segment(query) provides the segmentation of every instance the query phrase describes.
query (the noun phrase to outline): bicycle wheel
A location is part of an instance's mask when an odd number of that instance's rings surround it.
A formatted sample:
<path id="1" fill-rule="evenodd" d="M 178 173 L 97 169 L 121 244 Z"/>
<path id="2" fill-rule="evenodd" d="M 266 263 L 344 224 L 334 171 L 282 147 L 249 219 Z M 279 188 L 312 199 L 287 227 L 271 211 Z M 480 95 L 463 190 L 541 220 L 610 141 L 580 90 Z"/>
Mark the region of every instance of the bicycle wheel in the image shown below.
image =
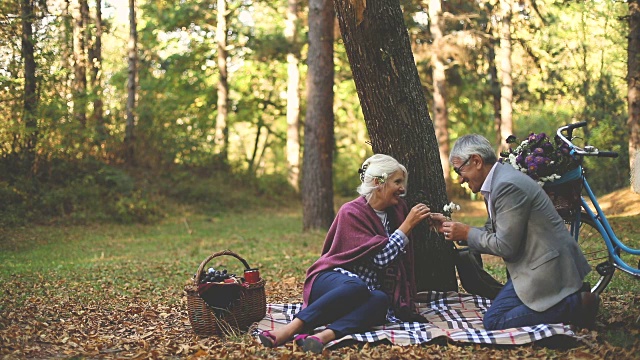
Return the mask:
<path id="1" fill-rule="evenodd" d="M 604 236 L 597 228 L 594 221 L 585 213 L 581 213 L 580 223 L 576 230 L 579 231 L 578 239 L 578 243 L 582 251 L 593 270 L 585 277 L 584 281 L 589 283 L 591 287 L 591 292 L 599 294 L 603 291 L 612 279 L 615 268 L 613 265 L 613 259 L 609 253 L 605 243 Z M 571 231 L 571 223 L 576 219 L 564 217 L 565 222 L 569 231 Z"/>

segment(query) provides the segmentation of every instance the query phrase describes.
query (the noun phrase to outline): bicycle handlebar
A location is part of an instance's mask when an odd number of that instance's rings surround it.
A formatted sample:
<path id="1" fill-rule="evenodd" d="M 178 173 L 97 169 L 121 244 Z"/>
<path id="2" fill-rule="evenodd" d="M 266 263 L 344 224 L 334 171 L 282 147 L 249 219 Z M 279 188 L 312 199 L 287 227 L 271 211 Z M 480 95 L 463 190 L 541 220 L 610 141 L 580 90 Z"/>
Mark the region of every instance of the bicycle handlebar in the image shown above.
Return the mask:
<path id="1" fill-rule="evenodd" d="M 618 157 L 618 153 L 611 151 L 600 151 L 596 148 L 592 146 L 586 146 L 583 148 L 577 146 L 573 144 L 571 140 L 573 136 L 572 134 L 574 129 L 587 126 L 587 121 L 570 124 L 558 128 L 557 132 L 557 136 L 571 148 L 573 152 L 579 155 L 586 156 L 610 157 L 614 158 Z M 567 136 L 563 134 L 566 130 Z"/>
<path id="2" fill-rule="evenodd" d="M 617 152 L 609 151 L 599 151 L 597 154 L 598 157 L 609 157 L 614 158 L 618 157 L 618 153 Z"/>

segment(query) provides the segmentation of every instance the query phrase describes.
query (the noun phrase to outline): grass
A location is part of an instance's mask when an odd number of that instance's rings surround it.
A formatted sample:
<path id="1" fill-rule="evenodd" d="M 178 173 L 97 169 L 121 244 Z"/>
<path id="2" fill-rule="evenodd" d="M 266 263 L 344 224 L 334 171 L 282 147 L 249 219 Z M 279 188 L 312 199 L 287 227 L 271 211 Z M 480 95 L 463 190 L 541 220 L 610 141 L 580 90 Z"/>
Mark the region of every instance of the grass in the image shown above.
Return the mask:
<path id="1" fill-rule="evenodd" d="M 39 226 L 5 230 L 0 235 L 0 350 L 3 357 L 34 358 L 68 356 L 115 358 L 145 353 L 147 357 L 155 350 L 161 357 L 195 355 L 203 351 L 211 356 L 212 348 L 226 351 L 227 357 L 268 355 L 261 349 L 248 350 L 253 339 L 242 336 L 206 347 L 185 328 L 183 290 L 205 258 L 224 249 L 230 249 L 246 259 L 251 267 L 258 267 L 267 282 L 267 302 L 300 302 L 304 273 L 320 253 L 324 237 L 324 232 L 303 233 L 300 205 L 295 204 L 286 207 L 253 209 L 240 212 L 218 212 L 214 215 L 186 209 L 153 225 Z M 639 315 L 640 281 L 617 272 L 603 299 L 598 344 L 608 342 L 624 351 L 638 343 Z M 640 215 L 612 219 L 613 225 L 620 238 L 628 240 L 632 246 L 640 247 L 639 224 Z M 231 272 L 241 273 L 243 266 L 236 258 L 222 255 L 211 260 L 207 266 L 226 268 Z M 488 268 L 497 275 L 505 272 L 500 264 L 491 262 Z M 483 218 L 474 215 L 463 217 L 465 221 L 482 223 Z M 145 337 L 151 327 L 162 327 L 164 332 Z M 143 318 L 157 322 L 152 326 L 135 325 Z M 392 347 L 381 347 L 380 351 L 390 356 Z M 546 348 L 537 355 L 548 357 Z"/>

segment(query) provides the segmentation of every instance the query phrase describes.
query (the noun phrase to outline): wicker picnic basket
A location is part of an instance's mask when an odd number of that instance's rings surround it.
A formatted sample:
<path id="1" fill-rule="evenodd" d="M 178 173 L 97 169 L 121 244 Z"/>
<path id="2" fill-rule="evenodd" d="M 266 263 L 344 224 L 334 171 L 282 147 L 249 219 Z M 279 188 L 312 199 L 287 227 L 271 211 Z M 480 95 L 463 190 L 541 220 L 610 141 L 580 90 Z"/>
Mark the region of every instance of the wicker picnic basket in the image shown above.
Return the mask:
<path id="1" fill-rule="evenodd" d="M 545 184 L 543 188 L 552 201 L 557 212 L 564 218 L 570 217 L 576 214 L 576 212 L 580 211 L 582 186 L 582 167 L 579 167 L 565 174 L 559 179 L 551 183 Z"/>
<path id="2" fill-rule="evenodd" d="M 200 265 L 194 278 L 193 284 L 185 286 L 189 319 L 194 332 L 201 337 L 215 336 L 222 337 L 239 331 L 244 332 L 254 323 L 265 317 L 266 308 L 265 280 L 261 279 L 257 282 L 252 284 L 243 283 L 240 298 L 234 300 L 226 309 L 212 309 L 203 299 L 197 291 L 207 263 L 213 259 L 222 256 L 232 256 L 242 262 L 246 269 L 251 269 L 246 260 L 230 250 L 226 250 L 210 255 Z M 221 291 L 225 291 L 223 286 Z"/>

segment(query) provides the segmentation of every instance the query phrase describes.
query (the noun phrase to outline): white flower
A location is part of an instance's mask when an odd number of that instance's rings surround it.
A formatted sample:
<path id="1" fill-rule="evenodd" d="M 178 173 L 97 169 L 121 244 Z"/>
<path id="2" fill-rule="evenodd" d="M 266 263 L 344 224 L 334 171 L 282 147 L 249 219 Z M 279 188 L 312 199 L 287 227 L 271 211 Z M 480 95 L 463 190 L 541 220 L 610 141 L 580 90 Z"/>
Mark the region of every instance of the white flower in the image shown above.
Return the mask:
<path id="1" fill-rule="evenodd" d="M 452 214 L 453 212 L 458 211 L 461 209 L 460 205 L 450 202 L 450 203 L 443 206 L 443 211 L 448 214 Z"/>

